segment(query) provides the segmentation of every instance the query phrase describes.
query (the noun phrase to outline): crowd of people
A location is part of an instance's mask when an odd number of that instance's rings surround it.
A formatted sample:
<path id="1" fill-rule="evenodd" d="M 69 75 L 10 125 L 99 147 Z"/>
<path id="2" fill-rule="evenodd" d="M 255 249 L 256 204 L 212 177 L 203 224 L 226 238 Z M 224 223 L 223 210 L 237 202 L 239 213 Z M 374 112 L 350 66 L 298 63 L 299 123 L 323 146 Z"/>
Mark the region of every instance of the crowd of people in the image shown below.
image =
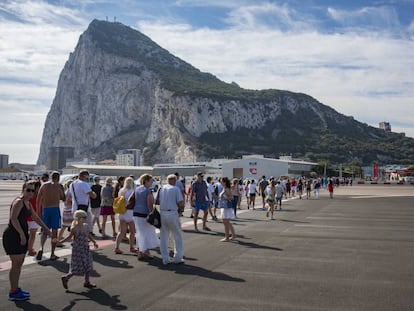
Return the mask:
<path id="1" fill-rule="evenodd" d="M 215 180 L 211 177 L 204 178 L 203 172 L 198 172 L 186 189 L 185 179 L 180 177 L 178 173 L 168 175 L 165 184 L 155 192 L 153 188 L 153 177 L 149 174 L 141 175 L 138 187 L 133 176 L 120 176 L 114 185 L 112 178 L 106 178 L 102 186 L 100 177 L 96 176 L 93 185 L 88 185 L 89 171 L 82 170 L 75 180 L 69 180 L 64 186 L 59 183 L 60 174 L 54 171 L 49 182 L 49 176 L 43 175 L 41 180 L 24 182 L 21 194 L 11 203 L 9 224 L 3 235 L 3 245 L 6 252 L 10 257 L 12 265 L 9 276 L 10 282 L 9 300 L 29 300 L 30 293 L 19 288 L 19 278 L 25 255 L 36 256 L 36 260 L 41 260 L 47 238 L 51 237 L 51 251 L 50 260 L 57 260 L 56 249 L 68 241 L 72 241 L 72 252 L 70 270 L 61 279 L 63 287 L 67 290 L 69 279 L 74 275 L 83 275 L 85 279 L 84 286 L 89 289 L 97 286 L 89 281 L 92 268 L 92 259 L 89 248 L 90 240 L 97 247 L 94 225 L 103 239 L 108 239 L 106 224 L 109 216 L 112 230 L 112 238 L 115 242 L 114 254 L 122 254 L 121 241 L 128 241 L 130 252 L 136 254 L 139 261 L 146 261 L 154 258 L 150 251 L 159 247 L 163 265 L 184 263 L 184 248 L 180 217 L 182 218 L 186 203 L 190 206 L 195 232 L 199 232 L 199 214 L 202 210 L 201 222 L 203 231 L 212 231 L 207 225 L 209 214 L 212 221 L 219 221 L 223 223 L 224 237 L 219 241 L 226 242 L 237 240 L 237 236 L 232 221 L 237 218 L 237 210 L 241 209 L 241 201 L 246 197 L 247 209 L 256 209 L 256 197 L 261 196 L 262 209 L 267 210 L 266 216 L 273 220 L 275 210 L 281 210 L 283 198 L 299 196 L 309 199 L 313 190 L 315 198 L 319 198 L 320 188 L 326 188 L 333 199 L 334 180 L 326 178 L 306 179 L 276 179 L 272 177 L 268 179 L 264 176 L 259 180 L 249 179 L 244 181 L 240 179 L 224 177 Z M 155 212 L 158 205 L 161 222 L 159 239 L 155 227 L 147 221 L 148 215 Z M 122 197 L 125 204 L 125 212 L 119 215 L 117 227 L 113 205 L 116 197 Z M 34 250 L 34 242 L 39 225 L 42 229 L 39 251 Z M 173 251 L 167 250 L 171 236 L 174 246 Z M 64 207 L 60 210 L 61 200 Z M 64 236 L 67 230 L 69 235 Z"/>

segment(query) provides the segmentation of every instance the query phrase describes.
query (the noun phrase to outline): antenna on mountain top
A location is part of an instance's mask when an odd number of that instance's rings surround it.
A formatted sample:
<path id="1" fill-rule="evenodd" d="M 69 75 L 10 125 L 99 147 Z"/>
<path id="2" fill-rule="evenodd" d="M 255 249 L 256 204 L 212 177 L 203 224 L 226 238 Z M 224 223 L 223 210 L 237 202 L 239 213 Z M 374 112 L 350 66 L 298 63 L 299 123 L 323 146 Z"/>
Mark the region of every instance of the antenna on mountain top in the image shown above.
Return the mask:
<path id="1" fill-rule="evenodd" d="M 114 22 L 116 22 L 116 16 L 114 16 Z"/>
<path id="2" fill-rule="evenodd" d="M 106 16 L 106 20 L 108 23 L 108 16 Z"/>

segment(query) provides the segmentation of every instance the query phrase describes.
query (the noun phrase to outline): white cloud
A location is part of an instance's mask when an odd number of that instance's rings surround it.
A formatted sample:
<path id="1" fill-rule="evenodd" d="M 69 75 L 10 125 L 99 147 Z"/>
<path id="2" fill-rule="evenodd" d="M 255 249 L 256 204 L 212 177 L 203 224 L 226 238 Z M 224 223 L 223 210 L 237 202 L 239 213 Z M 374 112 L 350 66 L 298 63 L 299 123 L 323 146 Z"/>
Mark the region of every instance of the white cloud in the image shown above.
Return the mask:
<path id="1" fill-rule="evenodd" d="M 285 32 L 277 28 L 265 28 L 254 13 L 262 10 L 249 8 L 235 10 L 234 16 L 241 16 L 232 28 L 224 30 L 194 29 L 189 25 L 180 25 L 178 32 L 175 25 L 140 22 L 138 28 L 166 49 L 203 71 L 210 72 L 227 82 L 235 81 L 242 87 L 254 89 L 274 88 L 306 93 L 346 115 L 352 115 L 356 119 L 377 127 L 379 122 L 385 120 L 392 123 L 402 122 L 407 125 L 405 132 L 414 138 L 414 125 L 410 119 L 414 112 L 412 104 L 414 97 L 414 60 L 412 56 L 414 42 L 401 39 L 393 39 L 388 36 L 372 36 L 366 33 L 323 34 L 315 31 L 312 22 L 305 28 L 306 22 L 302 21 L 303 25 Z M 286 26 L 290 23 L 288 9 L 284 18 Z M 240 29 L 239 24 L 248 25 Z"/>

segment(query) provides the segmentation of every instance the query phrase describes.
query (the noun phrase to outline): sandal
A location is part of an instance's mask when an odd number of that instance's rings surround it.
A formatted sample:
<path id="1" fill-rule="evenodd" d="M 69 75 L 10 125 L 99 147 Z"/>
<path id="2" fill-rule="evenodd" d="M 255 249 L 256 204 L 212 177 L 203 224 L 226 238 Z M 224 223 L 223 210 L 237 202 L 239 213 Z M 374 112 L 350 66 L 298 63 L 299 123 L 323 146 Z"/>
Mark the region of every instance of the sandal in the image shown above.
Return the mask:
<path id="1" fill-rule="evenodd" d="M 206 231 L 211 231 L 211 229 L 207 227 L 204 227 L 203 230 Z"/>
<path id="2" fill-rule="evenodd" d="M 40 250 L 37 252 L 36 259 L 37 260 L 41 260 L 42 258 L 43 252 L 44 251 Z"/>
<path id="3" fill-rule="evenodd" d="M 64 288 L 64 289 L 68 289 L 68 278 L 66 276 L 62 276 L 61 278 L 62 284 Z"/>
<path id="4" fill-rule="evenodd" d="M 137 248 L 133 247 L 131 247 L 130 250 L 131 253 L 137 253 L 139 250 Z"/>
<path id="5" fill-rule="evenodd" d="M 115 248 L 114 252 L 116 253 L 114 254 L 123 254 L 123 253 L 119 248 Z"/>
<path id="6" fill-rule="evenodd" d="M 58 259 L 59 257 L 55 255 L 51 255 L 50 258 L 50 260 L 54 261 Z"/>
<path id="7" fill-rule="evenodd" d="M 84 283 L 83 287 L 84 286 L 86 288 L 93 289 L 91 288 L 96 288 L 97 286 L 98 285 L 89 282 L 88 283 Z"/>
<path id="8" fill-rule="evenodd" d="M 34 256 L 38 253 L 37 252 L 33 247 L 32 249 L 28 251 L 28 255 L 30 256 Z"/>

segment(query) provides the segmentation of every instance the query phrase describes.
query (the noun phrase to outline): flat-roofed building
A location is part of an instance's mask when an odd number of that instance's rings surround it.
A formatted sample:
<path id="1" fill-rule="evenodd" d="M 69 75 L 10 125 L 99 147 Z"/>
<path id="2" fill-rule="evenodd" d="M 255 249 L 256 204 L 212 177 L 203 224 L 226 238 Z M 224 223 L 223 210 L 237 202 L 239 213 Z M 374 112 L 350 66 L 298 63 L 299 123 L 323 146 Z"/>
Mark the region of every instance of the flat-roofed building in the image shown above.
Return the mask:
<path id="1" fill-rule="evenodd" d="M 271 176 L 278 178 L 282 176 L 288 176 L 292 177 L 305 176 L 309 175 L 313 166 L 317 165 L 317 163 L 298 160 L 294 160 L 289 157 L 285 157 L 281 159 L 266 158 L 262 155 L 249 155 L 241 157 L 243 159 L 230 160 L 222 164 L 222 176 L 226 176 L 230 178 L 240 178 L 245 179 L 245 178 L 258 180 L 265 175 L 267 179 Z"/>

